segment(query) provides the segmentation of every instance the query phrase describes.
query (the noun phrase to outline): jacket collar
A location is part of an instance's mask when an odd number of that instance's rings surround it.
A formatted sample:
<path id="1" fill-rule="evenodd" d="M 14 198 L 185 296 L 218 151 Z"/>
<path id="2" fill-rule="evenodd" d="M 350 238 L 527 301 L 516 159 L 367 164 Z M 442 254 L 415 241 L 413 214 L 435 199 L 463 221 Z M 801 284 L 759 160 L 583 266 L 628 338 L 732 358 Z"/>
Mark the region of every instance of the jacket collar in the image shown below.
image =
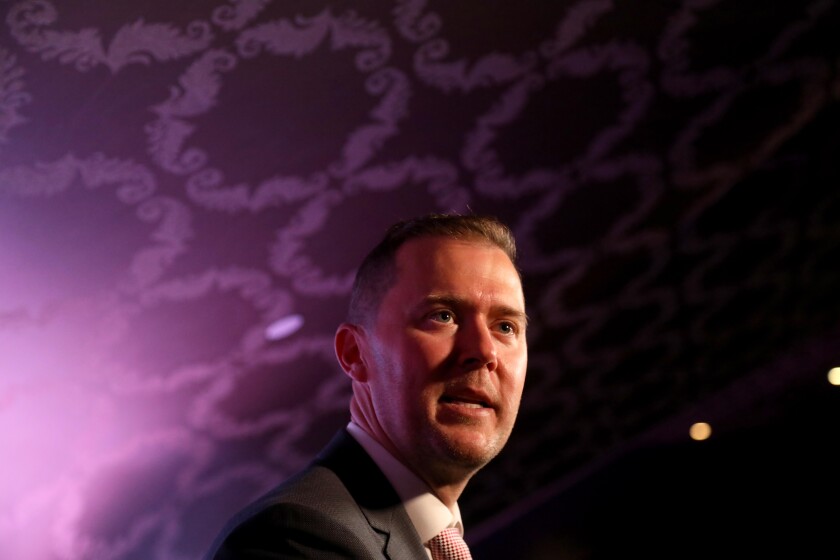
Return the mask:
<path id="1" fill-rule="evenodd" d="M 357 503 L 373 529 L 382 537 L 384 555 L 391 560 L 413 560 L 426 557 L 425 549 L 401 502 L 399 496 L 376 464 L 367 454 L 361 446 L 345 429 L 341 429 L 316 458 L 315 462 L 335 472 Z"/>

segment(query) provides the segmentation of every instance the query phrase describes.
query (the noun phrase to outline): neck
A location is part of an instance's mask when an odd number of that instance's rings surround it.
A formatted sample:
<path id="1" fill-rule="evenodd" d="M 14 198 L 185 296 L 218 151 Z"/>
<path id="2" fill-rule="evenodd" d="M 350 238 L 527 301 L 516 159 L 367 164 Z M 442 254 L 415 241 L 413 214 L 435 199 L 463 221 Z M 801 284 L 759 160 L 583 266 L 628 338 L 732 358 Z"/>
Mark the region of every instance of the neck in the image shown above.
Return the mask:
<path id="1" fill-rule="evenodd" d="M 452 509 L 455 505 L 463 492 L 468 482 L 469 478 L 468 478 L 455 482 L 440 484 L 435 484 L 427 478 L 424 478 L 429 485 L 432 491 L 448 508 Z"/>

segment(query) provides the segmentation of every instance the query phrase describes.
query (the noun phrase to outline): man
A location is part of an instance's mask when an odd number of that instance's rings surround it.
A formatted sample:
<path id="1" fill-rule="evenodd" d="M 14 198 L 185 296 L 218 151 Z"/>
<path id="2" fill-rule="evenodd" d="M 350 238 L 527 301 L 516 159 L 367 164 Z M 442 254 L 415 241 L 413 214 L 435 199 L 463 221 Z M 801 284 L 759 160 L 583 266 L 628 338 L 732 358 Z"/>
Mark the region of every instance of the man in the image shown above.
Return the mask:
<path id="1" fill-rule="evenodd" d="M 464 532 L 457 501 L 471 477 L 498 454 L 507 441 L 515 421 L 525 379 L 527 360 L 525 305 L 513 238 L 507 227 L 490 217 L 433 214 L 395 224 L 364 260 L 355 278 L 347 321 L 338 327 L 335 337 L 336 358 L 353 383 L 349 422 L 308 467 L 245 510 L 222 532 L 208 557 L 217 560 L 300 558 L 368 558 L 413 559 L 438 558 L 438 533 L 459 537 Z"/>

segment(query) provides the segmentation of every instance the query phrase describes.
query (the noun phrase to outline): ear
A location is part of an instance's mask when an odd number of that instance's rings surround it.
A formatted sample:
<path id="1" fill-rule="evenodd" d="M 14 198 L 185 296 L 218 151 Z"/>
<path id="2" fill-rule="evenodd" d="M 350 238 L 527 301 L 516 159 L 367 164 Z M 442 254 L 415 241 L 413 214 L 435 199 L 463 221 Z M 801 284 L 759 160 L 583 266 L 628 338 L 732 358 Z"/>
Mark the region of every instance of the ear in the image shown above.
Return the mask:
<path id="1" fill-rule="evenodd" d="M 361 349 L 364 342 L 365 333 L 362 327 L 348 323 L 342 323 L 337 329 L 334 342 L 335 351 L 338 361 L 345 373 L 355 381 L 360 382 L 367 382 L 367 369 L 363 358 Z"/>

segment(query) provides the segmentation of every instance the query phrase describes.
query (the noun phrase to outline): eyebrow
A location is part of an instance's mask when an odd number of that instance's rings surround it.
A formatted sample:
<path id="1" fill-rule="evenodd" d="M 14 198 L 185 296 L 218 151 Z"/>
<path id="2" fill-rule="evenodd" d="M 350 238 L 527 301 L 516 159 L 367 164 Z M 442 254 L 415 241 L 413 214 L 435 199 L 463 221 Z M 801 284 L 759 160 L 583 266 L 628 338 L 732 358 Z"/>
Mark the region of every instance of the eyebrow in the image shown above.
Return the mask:
<path id="1" fill-rule="evenodd" d="M 445 295 L 438 295 L 432 294 L 423 299 L 423 304 L 440 304 L 455 308 L 462 307 L 469 307 L 472 305 L 466 300 L 457 296 Z M 522 322 L 526 328 L 530 320 L 526 313 L 510 306 L 502 304 L 503 305 L 495 305 L 491 307 L 491 311 L 495 314 L 507 317 L 512 317 Z"/>

